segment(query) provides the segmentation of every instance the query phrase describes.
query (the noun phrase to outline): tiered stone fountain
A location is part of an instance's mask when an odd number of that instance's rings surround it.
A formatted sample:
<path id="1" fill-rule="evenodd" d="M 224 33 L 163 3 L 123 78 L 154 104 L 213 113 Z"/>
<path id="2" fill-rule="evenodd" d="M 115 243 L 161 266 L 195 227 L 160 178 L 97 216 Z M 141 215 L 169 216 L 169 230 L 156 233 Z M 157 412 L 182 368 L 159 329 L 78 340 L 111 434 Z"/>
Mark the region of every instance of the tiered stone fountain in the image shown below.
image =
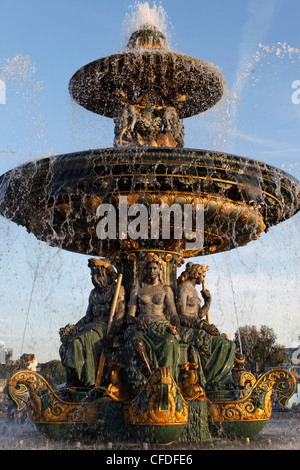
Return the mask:
<path id="1" fill-rule="evenodd" d="M 233 249 L 258 239 L 263 232 L 294 215 L 299 209 L 299 183 L 293 177 L 278 169 L 254 160 L 218 152 L 184 148 L 184 130 L 183 119 L 204 112 L 221 100 L 226 86 L 223 77 L 215 67 L 202 61 L 170 50 L 162 33 L 154 27 L 146 25 L 131 35 L 127 48 L 123 52 L 94 61 L 78 70 L 70 80 L 69 91 L 74 100 L 89 111 L 115 119 L 114 147 L 80 152 L 43 159 L 21 166 L 3 175 L 0 180 L 0 211 L 2 215 L 25 227 L 39 239 L 54 247 L 96 257 L 105 257 L 104 266 L 113 265 L 118 274 L 122 274 L 126 309 L 132 290 L 145 276 L 145 260 L 149 254 L 162 265 L 162 282 L 170 287 L 175 296 L 178 290 L 176 269 L 188 259 Z M 275 369 L 257 380 L 243 369 L 243 361 L 237 358 L 232 376 L 234 387 L 229 390 L 210 391 L 198 384 L 199 376 L 189 368 L 189 342 L 179 342 L 180 355 L 173 378 L 168 367 L 158 359 L 159 366 L 147 380 L 147 384 L 140 382 L 140 391 L 135 395 L 120 389 L 105 370 L 101 388 L 95 377 L 93 387 L 72 383 L 63 391 L 53 391 L 39 374 L 22 371 L 13 376 L 9 385 L 11 396 L 21 410 L 28 401 L 35 422 L 42 431 L 54 436 L 68 435 L 75 430 L 109 440 L 138 438 L 169 442 L 180 435 L 182 440 L 208 439 L 214 425 L 241 435 L 251 435 L 259 431 L 270 416 L 272 391 L 275 387 L 283 404 L 294 390 L 294 378 L 286 371 Z M 181 226 L 182 237 L 175 237 L 177 223 L 174 217 L 170 217 L 170 235 L 165 238 L 161 226 L 156 237 L 151 236 L 149 220 L 143 237 L 130 236 L 130 219 L 124 224 L 123 202 L 128 213 L 136 203 L 150 210 L 153 205 L 168 208 L 179 207 L 182 215 L 187 207 L 191 208 L 192 222 L 188 231 Z M 103 208 L 112 207 L 116 218 L 115 236 L 99 237 L 99 224 Z M 124 324 L 119 332 L 117 351 L 109 349 L 111 356 L 106 364 L 116 362 L 126 371 L 129 359 L 120 332 L 125 330 Z M 198 207 L 202 208 L 203 223 L 196 233 Z M 184 379 L 180 373 L 194 385 L 187 390 L 183 385 Z M 122 373 L 122 388 L 127 380 Z M 231 361 L 224 359 L 224 368 Z M 195 243 L 201 234 L 201 243 Z"/>

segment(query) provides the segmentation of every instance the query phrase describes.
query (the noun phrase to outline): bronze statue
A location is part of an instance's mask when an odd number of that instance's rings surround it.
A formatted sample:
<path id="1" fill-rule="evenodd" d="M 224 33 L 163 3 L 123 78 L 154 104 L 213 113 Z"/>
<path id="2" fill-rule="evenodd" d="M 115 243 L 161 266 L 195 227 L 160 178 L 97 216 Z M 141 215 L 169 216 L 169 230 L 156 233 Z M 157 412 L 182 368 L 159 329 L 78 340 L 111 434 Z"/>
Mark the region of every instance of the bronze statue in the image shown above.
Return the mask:
<path id="1" fill-rule="evenodd" d="M 173 377 L 177 377 L 176 367 L 178 360 L 179 337 L 178 333 L 180 326 L 179 318 L 176 310 L 172 288 L 161 281 L 160 275 L 164 262 L 156 253 L 148 253 L 145 258 L 144 263 L 144 269 L 145 275 L 142 281 L 137 283 L 132 289 L 130 298 L 127 318 L 128 326 L 124 336 L 131 361 L 128 370 L 129 382 L 130 376 L 134 375 L 137 382 L 149 377 L 157 367 L 168 367 L 172 373 Z"/>
<path id="2" fill-rule="evenodd" d="M 188 358 L 189 362 L 199 365 L 197 370 L 200 384 L 205 390 L 224 387 L 231 382 L 231 373 L 234 362 L 235 350 L 235 344 L 219 333 L 218 329 L 204 318 L 208 313 L 209 308 L 211 304 L 211 297 L 208 289 L 203 289 L 201 293 L 204 300 L 204 305 L 202 306 L 195 286 L 204 283 L 206 273 L 209 267 L 189 262 L 178 280 L 177 299 L 177 310 L 180 317 L 181 325 L 180 335 L 182 342 L 189 345 L 188 354 Z"/>
<path id="3" fill-rule="evenodd" d="M 175 142 L 175 147 L 184 147 L 184 127 L 180 120 L 177 112 L 174 107 L 167 106 L 163 108 L 162 112 L 163 126 L 164 124 L 163 131 L 163 135 L 167 136 L 170 135 L 172 136 Z M 171 145 L 167 145 L 168 148 Z"/>
<path id="4" fill-rule="evenodd" d="M 121 285 L 115 316 L 108 336 L 106 335 L 112 302 L 116 287 L 116 279 L 117 275 L 112 265 L 106 259 L 97 259 L 91 258 L 88 263 L 91 270 L 92 283 L 94 284 L 94 288 L 91 292 L 89 298 L 89 302 L 86 315 L 82 318 L 74 325 L 68 325 L 60 330 L 62 345 L 60 349 L 61 360 L 67 371 L 67 380 L 70 385 L 93 386 L 95 383 L 100 356 L 103 348 L 111 345 L 116 337 L 120 329 L 124 319 L 125 309 L 125 294 L 124 287 Z"/>
<path id="5" fill-rule="evenodd" d="M 201 321 L 208 313 L 211 302 L 211 297 L 210 292 L 206 289 L 201 290 L 201 294 L 204 300 L 204 304 L 202 307 L 195 285 L 203 285 L 206 273 L 210 267 L 189 262 L 186 266 L 186 270 L 181 275 L 178 280 L 178 287 L 179 285 L 178 294 L 177 305 L 180 315 L 181 324 L 190 327 L 198 327 L 202 328 L 210 334 L 213 335 L 219 334 L 217 328 L 213 325 L 211 325 L 207 322 Z"/>
<path id="6" fill-rule="evenodd" d="M 131 146 L 142 146 L 165 147 L 172 148 L 184 146 L 184 127 L 180 120 L 175 107 L 159 104 L 155 97 L 145 94 L 139 97 L 135 105 L 130 104 L 127 97 L 124 93 L 120 93 L 122 103 L 121 110 L 118 116 L 114 119 L 115 127 L 114 133 L 115 133 L 114 144 L 116 147 Z"/>
<path id="7" fill-rule="evenodd" d="M 119 116 L 114 119 L 115 127 L 114 134 L 115 132 L 115 137 L 114 144 L 116 147 L 128 145 L 133 143 L 133 132 L 137 121 L 138 113 L 137 108 L 133 105 L 126 105 L 124 104 L 122 108 Z"/>

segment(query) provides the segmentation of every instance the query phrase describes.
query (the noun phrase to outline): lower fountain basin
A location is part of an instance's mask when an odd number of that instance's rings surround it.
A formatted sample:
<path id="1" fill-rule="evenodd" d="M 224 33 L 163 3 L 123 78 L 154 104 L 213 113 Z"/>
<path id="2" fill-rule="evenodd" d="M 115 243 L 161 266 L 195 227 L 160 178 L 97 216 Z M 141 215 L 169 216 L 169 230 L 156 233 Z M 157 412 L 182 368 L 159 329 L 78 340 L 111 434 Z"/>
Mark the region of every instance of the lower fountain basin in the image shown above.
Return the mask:
<path id="1" fill-rule="evenodd" d="M 148 380 L 146 385 L 140 387 L 138 394 L 132 400 L 118 401 L 101 392 L 88 388 L 80 392 L 76 390 L 53 390 L 46 380 L 38 373 L 26 370 L 19 370 L 12 375 L 8 382 L 8 393 L 19 412 L 28 406 L 32 420 L 39 430 L 49 438 L 63 440 L 77 440 L 94 439 L 106 442 L 151 442 L 165 444 L 180 440 L 183 443 L 198 442 L 208 440 L 215 435 L 226 435 L 236 437 L 251 437 L 259 433 L 271 417 L 273 393 L 284 407 L 296 389 L 296 380 L 290 371 L 278 368 L 270 369 L 256 380 L 254 375 L 252 384 L 235 391 L 235 396 L 231 398 L 215 399 L 211 397 L 207 400 L 202 398 L 189 400 L 183 397 L 168 368 L 158 368 Z M 249 381 L 249 373 L 245 371 L 246 380 Z M 165 393 L 160 393 L 164 387 Z"/>
<path id="2" fill-rule="evenodd" d="M 261 162 L 223 153 L 204 150 L 151 148 L 145 149 L 118 149 L 111 148 L 91 150 L 56 156 L 38 160 L 13 169 L 0 177 L 0 214 L 16 223 L 25 227 L 39 239 L 53 246 L 79 253 L 100 256 L 108 256 L 118 251 L 135 251 L 141 249 L 159 249 L 178 252 L 185 258 L 225 251 L 244 245 L 260 237 L 262 232 L 296 214 L 300 208 L 300 186 L 297 180 L 281 170 Z M 98 221 L 97 208 L 104 203 L 112 204 L 118 216 L 118 205 L 120 196 L 127 196 L 127 206 L 138 203 L 148 207 L 152 204 L 179 204 L 183 209 L 186 203 L 195 206 L 202 203 L 204 210 L 204 240 L 202 248 L 194 250 L 186 249 L 187 238 L 176 239 L 172 235 L 167 239 L 141 239 L 121 238 L 117 228 L 116 239 L 99 240 L 96 231 Z"/>

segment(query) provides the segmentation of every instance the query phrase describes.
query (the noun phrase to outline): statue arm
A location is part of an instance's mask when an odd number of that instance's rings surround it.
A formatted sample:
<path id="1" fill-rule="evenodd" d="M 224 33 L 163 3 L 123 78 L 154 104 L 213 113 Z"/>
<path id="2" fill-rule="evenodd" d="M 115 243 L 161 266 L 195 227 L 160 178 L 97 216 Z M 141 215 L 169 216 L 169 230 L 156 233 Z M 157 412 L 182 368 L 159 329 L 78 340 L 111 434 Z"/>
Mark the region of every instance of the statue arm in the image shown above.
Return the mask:
<path id="1" fill-rule="evenodd" d="M 133 323 L 136 318 L 137 309 L 138 295 L 138 287 L 136 284 L 132 289 L 130 294 L 130 298 L 128 308 L 128 312 L 127 317 L 128 323 Z"/>
<path id="2" fill-rule="evenodd" d="M 179 329 L 180 327 L 180 318 L 177 312 L 174 299 L 174 295 L 172 290 L 170 286 L 165 286 L 166 295 L 165 300 L 167 309 L 170 316 L 170 319 L 171 323 Z"/>
<path id="3" fill-rule="evenodd" d="M 211 302 L 211 297 L 210 292 L 206 289 L 201 291 L 202 296 L 204 299 L 204 305 L 199 307 L 199 317 L 200 319 L 207 315 L 208 312 L 210 308 Z"/>
<path id="4" fill-rule="evenodd" d="M 201 307 L 199 307 L 199 317 L 200 319 L 207 315 L 208 312 L 211 304 L 211 297 L 210 292 L 206 289 L 205 289 L 201 291 L 202 296 L 204 299 L 204 305 Z M 213 336 L 219 335 L 219 332 L 217 328 L 213 325 L 204 320 L 200 322 L 200 328 L 204 330 L 208 333 Z"/>
<path id="5" fill-rule="evenodd" d="M 177 307 L 180 318 L 182 324 L 184 324 L 186 323 L 185 318 L 185 311 L 187 296 L 185 290 L 185 289 L 180 288 L 179 290 L 177 303 Z"/>

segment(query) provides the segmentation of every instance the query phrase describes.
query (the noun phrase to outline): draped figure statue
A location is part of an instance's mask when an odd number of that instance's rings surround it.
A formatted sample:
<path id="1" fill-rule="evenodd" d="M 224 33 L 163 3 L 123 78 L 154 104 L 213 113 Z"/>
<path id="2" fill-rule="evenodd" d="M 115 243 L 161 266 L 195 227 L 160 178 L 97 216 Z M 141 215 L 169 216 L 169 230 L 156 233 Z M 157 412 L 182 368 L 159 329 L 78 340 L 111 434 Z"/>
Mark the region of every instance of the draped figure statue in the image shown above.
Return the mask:
<path id="1" fill-rule="evenodd" d="M 231 373 L 234 362 L 235 352 L 235 344 L 223 335 L 221 335 L 216 327 L 208 322 L 205 318 L 211 303 L 211 299 L 210 292 L 206 289 L 202 289 L 201 294 L 204 300 L 204 304 L 202 305 L 195 286 L 203 284 L 208 266 L 204 266 L 188 262 L 185 270 L 178 279 L 177 296 L 177 309 L 180 319 L 181 325 L 180 334 L 182 342 L 189 345 L 188 354 L 190 362 L 198 365 L 199 384 L 207 391 L 222 388 L 231 382 Z"/>
<path id="2" fill-rule="evenodd" d="M 123 322 L 125 311 L 125 294 L 124 287 L 121 286 L 115 315 L 108 337 L 106 334 L 113 299 L 116 287 L 116 279 L 117 275 L 112 265 L 106 259 L 97 259 L 91 258 L 88 264 L 91 270 L 92 281 L 94 288 L 90 293 L 88 306 L 86 315 L 82 318 L 74 325 L 68 325 L 60 330 L 60 334 L 62 343 L 60 350 L 61 359 L 67 373 L 67 380 L 69 385 L 85 386 L 89 387 L 95 385 L 96 378 L 101 352 L 105 346 L 109 346 L 117 335 Z"/>

